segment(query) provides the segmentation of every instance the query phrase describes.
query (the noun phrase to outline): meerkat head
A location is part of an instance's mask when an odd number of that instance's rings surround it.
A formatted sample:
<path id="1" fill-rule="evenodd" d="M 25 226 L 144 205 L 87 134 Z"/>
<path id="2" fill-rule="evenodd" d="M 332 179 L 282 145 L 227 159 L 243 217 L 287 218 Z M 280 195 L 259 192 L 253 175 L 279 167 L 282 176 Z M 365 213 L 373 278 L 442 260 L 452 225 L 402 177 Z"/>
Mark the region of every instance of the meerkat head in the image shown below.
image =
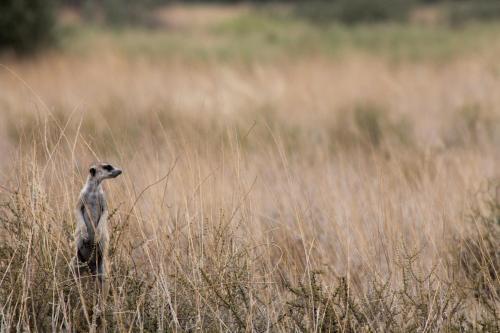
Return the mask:
<path id="1" fill-rule="evenodd" d="M 123 170 L 116 168 L 110 164 L 104 163 L 98 163 L 100 164 L 93 165 L 90 167 L 89 172 L 89 177 L 98 181 L 99 182 L 105 179 L 114 178 L 115 178 L 121 174 Z"/>

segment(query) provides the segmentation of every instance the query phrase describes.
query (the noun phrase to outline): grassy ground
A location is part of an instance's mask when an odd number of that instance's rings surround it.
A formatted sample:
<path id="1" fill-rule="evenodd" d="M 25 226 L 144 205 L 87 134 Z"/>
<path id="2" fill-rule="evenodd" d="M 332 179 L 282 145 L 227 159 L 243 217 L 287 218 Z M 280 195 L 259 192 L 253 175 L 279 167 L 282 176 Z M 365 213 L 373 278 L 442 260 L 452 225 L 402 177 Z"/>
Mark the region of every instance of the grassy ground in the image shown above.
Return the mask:
<path id="1" fill-rule="evenodd" d="M 277 61 L 315 55 L 338 56 L 349 56 L 354 52 L 385 57 L 393 61 L 447 61 L 458 56 L 469 56 L 478 52 L 492 54 L 497 54 L 500 44 L 500 25 L 495 23 L 472 23 L 459 27 L 453 27 L 443 23 L 421 23 L 361 24 L 348 27 L 337 23 L 317 24 L 310 20 L 295 16 L 288 11 L 268 8 L 257 10 L 246 7 L 237 7 L 231 11 L 217 7 L 206 9 L 196 7 L 190 10 L 173 9 L 158 15 L 156 21 L 157 28 L 129 28 L 125 27 L 109 30 L 96 25 L 92 27 L 75 24 L 63 26 L 63 48 L 78 54 L 87 54 L 96 49 L 109 48 L 132 56 L 156 58 L 176 58 L 196 60 L 239 61 Z M 170 28 L 167 34 L 162 26 Z"/>
<path id="2" fill-rule="evenodd" d="M 424 332 L 499 331 L 500 320 L 498 165 L 500 161 L 500 88 L 496 24 L 475 24 L 456 30 L 440 26 L 364 25 L 350 29 L 336 25 L 322 27 L 284 17 L 275 20 L 244 7 L 213 13 L 212 19 L 191 24 L 181 20 L 168 30 L 73 28 L 59 49 L 29 60 L 5 60 L 0 73 L 0 223 L 0 326 L 3 330 L 72 331 L 241 331 Z M 105 185 L 110 203 L 109 294 L 98 298 L 92 278 L 76 279 L 68 266 L 73 255 L 74 205 L 92 161 L 108 161 L 125 169 L 123 176 Z"/>

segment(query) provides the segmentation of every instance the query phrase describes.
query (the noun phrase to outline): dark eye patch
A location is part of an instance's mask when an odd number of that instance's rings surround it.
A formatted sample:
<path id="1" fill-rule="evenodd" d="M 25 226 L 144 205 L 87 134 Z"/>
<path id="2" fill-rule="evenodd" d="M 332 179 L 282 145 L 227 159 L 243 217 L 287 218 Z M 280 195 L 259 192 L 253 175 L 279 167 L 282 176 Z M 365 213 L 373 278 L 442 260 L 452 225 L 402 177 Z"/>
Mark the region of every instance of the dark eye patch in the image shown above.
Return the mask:
<path id="1" fill-rule="evenodd" d="M 108 164 L 109 165 L 104 165 L 103 168 L 104 169 L 107 171 L 111 171 L 113 170 L 113 166 L 112 166 Z"/>

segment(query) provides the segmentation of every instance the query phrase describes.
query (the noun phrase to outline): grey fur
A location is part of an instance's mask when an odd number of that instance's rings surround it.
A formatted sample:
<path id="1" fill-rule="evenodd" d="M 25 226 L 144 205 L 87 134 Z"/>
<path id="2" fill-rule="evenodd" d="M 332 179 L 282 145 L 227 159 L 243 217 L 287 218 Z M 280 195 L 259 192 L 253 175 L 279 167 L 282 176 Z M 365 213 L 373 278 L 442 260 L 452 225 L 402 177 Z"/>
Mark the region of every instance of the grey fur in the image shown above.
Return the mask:
<path id="1" fill-rule="evenodd" d="M 85 184 L 80 194 L 75 211 L 77 221 L 76 236 L 77 255 L 76 257 L 79 269 L 86 264 L 93 275 L 97 275 L 100 281 L 105 277 L 105 268 L 104 263 L 107 245 L 109 238 L 107 226 L 107 219 L 108 213 L 106 197 L 101 185 L 103 180 L 116 177 L 120 175 L 122 171 L 108 164 L 102 163 L 90 167 L 89 175 Z"/>

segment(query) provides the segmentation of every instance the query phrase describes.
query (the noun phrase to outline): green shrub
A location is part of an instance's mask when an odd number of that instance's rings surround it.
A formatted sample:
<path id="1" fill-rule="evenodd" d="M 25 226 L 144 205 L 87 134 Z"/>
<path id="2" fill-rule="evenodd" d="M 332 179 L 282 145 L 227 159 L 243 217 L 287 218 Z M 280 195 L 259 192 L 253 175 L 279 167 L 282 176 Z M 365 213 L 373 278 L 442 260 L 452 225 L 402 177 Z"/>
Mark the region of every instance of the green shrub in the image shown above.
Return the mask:
<path id="1" fill-rule="evenodd" d="M 402 20 L 406 19 L 411 8 L 411 1 L 397 0 L 338 0 L 339 12 L 339 20 L 345 23 L 368 22 L 375 22 L 395 20 Z"/>
<path id="2" fill-rule="evenodd" d="M 413 5 L 413 1 L 397 0 L 339 0 L 331 2 L 325 1 L 307 2 L 296 7 L 296 14 L 301 17 L 320 23 L 326 23 L 334 21 L 338 21 L 347 24 L 353 24 L 363 22 L 400 21 L 406 19 Z"/>
<path id="3" fill-rule="evenodd" d="M 55 8 L 54 0 L 2 0 L 0 3 L 0 50 L 7 50 L 14 51 L 18 53 L 31 53 L 46 45 L 54 40 Z"/>
<path id="4" fill-rule="evenodd" d="M 500 19 L 500 2 L 493 0 L 480 0 L 476 1 L 461 1 L 457 3 L 450 4 L 447 8 L 448 15 L 448 19 L 451 25 L 461 25 L 471 21 L 492 21 Z"/>
<path id="5" fill-rule="evenodd" d="M 155 0 L 143 0 L 139 1 L 131 0 L 104 0 L 100 1 L 96 0 L 91 0 L 83 3 L 83 11 L 86 17 L 92 20 L 99 19 L 103 19 L 106 24 L 114 26 L 145 24 L 149 23 L 151 19 L 148 15 L 151 9 L 155 5 Z"/>

